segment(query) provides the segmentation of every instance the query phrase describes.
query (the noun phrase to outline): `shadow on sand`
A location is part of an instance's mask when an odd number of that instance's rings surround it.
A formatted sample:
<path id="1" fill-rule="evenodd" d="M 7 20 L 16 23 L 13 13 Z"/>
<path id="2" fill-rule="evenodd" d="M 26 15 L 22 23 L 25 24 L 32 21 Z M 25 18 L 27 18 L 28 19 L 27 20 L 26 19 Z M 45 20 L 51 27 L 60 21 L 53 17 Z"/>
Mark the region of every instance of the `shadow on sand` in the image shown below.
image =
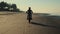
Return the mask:
<path id="1" fill-rule="evenodd" d="M 34 22 L 31 22 L 31 24 L 38 25 L 46 27 L 57 28 L 55 29 L 60 29 L 60 27 L 59 26 L 55 26 L 43 24 Z"/>

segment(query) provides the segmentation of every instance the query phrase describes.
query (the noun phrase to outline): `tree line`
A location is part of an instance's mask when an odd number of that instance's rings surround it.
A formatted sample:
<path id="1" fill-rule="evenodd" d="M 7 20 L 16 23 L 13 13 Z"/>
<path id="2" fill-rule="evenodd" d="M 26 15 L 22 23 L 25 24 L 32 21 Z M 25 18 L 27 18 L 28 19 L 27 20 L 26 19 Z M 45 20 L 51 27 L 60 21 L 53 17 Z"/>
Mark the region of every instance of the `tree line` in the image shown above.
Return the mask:
<path id="1" fill-rule="evenodd" d="M 0 11 L 14 11 L 16 12 L 21 11 L 17 8 L 16 4 L 9 4 L 6 2 L 2 1 L 1 3 L 0 1 Z"/>

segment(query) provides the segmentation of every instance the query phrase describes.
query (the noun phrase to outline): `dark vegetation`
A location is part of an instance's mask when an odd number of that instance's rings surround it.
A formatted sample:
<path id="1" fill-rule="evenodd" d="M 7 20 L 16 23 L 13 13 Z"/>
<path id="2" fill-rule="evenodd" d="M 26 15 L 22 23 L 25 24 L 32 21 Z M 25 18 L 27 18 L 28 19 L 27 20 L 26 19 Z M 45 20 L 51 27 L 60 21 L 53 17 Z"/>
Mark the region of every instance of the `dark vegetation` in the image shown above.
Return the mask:
<path id="1" fill-rule="evenodd" d="M 1 3 L 0 1 L 0 11 L 4 11 L 15 12 L 19 12 L 21 11 L 17 8 L 16 4 L 9 4 L 6 2 L 2 1 Z"/>

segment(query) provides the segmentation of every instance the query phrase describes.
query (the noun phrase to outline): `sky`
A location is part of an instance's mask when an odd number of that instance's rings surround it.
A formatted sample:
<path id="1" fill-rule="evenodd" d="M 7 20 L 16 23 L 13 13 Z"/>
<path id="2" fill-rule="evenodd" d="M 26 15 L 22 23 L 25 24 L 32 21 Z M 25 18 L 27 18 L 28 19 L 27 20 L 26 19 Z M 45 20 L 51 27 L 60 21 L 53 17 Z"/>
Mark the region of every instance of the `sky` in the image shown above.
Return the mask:
<path id="1" fill-rule="evenodd" d="M 59 14 L 60 16 L 59 12 L 60 14 L 60 0 L 0 0 L 0 2 L 3 1 L 4 1 L 11 4 L 13 3 L 17 5 L 17 6 L 20 10 L 27 11 L 29 6 L 30 7 L 31 7 L 34 13 L 46 13 Z"/>

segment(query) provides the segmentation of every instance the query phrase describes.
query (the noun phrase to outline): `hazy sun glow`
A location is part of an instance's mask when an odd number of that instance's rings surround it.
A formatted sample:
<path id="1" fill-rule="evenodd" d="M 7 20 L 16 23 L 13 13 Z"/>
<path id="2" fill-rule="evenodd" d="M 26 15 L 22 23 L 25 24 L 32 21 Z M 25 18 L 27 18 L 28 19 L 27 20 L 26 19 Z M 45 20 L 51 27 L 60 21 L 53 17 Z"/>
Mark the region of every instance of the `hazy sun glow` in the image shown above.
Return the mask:
<path id="1" fill-rule="evenodd" d="M 21 10 L 25 11 L 29 8 L 27 7 L 31 7 L 33 11 L 33 12 L 38 13 L 50 13 L 59 14 L 60 12 L 60 0 L 0 0 L 0 1 L 4 1 L 8 3 L 12 3 L 10 4 L 14 3 L 18 5 L 16 6 Z"/>

